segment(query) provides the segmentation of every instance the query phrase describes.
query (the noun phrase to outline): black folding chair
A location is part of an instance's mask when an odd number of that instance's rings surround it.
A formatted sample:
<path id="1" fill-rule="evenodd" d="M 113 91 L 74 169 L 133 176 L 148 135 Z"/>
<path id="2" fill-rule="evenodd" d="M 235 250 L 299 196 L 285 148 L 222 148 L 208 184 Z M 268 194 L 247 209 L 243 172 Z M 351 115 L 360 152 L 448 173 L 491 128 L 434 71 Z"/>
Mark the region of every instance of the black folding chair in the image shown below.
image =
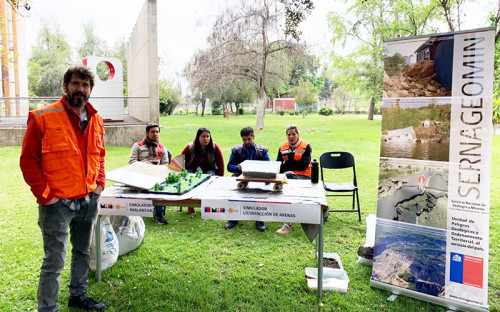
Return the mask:
<path id="1" fill-rule="evenodd" d="M 359 221 L 361 221 L 361 215 L 356 175 L 354 158 L 353 155 L 348 152 L 336 151 L 324 152 L 320 157 L 321 177 L 325 191 L 327 192 L 326 196 L 352 196 L 352 209 L 348 210 L 329 210 L 329 212 L 358 212 Z M 333 183 L 325 181 L 324 169 L 346 169 L 352 167 L 352 182 Z M 355 200 L 356 198 L 357 210 L 355 207 Z M 334 194 L 327 194 L 330 192 Z"/>

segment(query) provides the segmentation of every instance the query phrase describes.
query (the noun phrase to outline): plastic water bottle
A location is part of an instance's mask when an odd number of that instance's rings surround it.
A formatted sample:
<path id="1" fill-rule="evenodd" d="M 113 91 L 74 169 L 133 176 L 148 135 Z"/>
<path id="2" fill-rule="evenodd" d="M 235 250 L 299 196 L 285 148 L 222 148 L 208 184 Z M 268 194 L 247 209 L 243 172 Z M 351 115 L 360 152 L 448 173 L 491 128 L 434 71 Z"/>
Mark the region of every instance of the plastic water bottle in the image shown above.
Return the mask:
<path id="1" fill-rule="evenodd" d="M 311 163 L 311 183 L 318 183 L 319 181 L 319 165 L 316 159 L 312 159 L 314 160 Z"/>

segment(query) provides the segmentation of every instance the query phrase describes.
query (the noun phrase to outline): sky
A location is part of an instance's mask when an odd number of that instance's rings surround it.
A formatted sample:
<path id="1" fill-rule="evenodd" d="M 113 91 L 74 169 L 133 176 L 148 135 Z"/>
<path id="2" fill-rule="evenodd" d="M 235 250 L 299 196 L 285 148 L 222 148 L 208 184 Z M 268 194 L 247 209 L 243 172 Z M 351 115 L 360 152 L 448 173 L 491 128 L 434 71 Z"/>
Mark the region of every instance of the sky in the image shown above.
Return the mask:
<path id="1" fill-rule="evenodd" d="M 145 0 L 30 0 L 31 9 L 27 12 L 25 22 L 26 26 L 27 46 L 29 50 L 36 44 L 37 35 L 44 20 L 52 24 L 57 24 L 75 51 L 83 41 L 83 25 L 90 21 L 94 24 L 94 30 L 97 36 L 103 39 L 107 42 L 108 47 L 112 47 L 118 39 L 128 40 Z M 164 66 L 161 70 L 161 78 L 168 78 L 179 79 L 183 69 L 197 50 L 205 47 L 206 40 L 217 12 L 237 0 L 157 0 L 158 44 L 158 54 L 164 61 Z M 328 12 L 346 9 L 341 1 L 327 0 L 314 0 L 315 9 L 300 26 L 302 33 L 301 38 L 312 48 L 312 52 L 318 56 L 325 55 L 331 47 L 327 21 L 326 19 Z M 487 11 L 484 7 L 490 7 L 494 8 L 499 0 L 477 0 L 466 8 L 464 20 L 465 25 L 464 29 L 470 29 L 480 27 L 485 18 Z M 182 88 L 185 89 L 185 81 Z"/>
<path id="2" fill-rule="evenodd" d="M 48 21 L 52 24 L 57 24 L 75 50 L 83 42 L 83 25 L 90 21 L 94 24 L 94 30 L 97 36 L 103 39 L 107 42 L 108 47 L 112 47 L 117 40 L 121 38 L 128 40 L 145 0 L 30 0 L 31 9 L 27 14 L 25 19 L 28 49 L 36 44 L 37 34 L 43 22 Z M 164 61 L 165 66 L 159 70 L 161 75 L 167 78 L 176 78 L 181 75 L 183 69 L 196 51 L 205 47 L 207 37 L 217 13 L 234 0 L 193 0 L 173 1 L 157 0 L 158 43 L 159 55 Z M 324 54 L 329 46 L 329 39 L 326 15 L 336 7 L 334 1 L 316 0 L 314 10 L 309 17 L 301 26 L 304 41 L 311 45 L 315 54 Z"/>

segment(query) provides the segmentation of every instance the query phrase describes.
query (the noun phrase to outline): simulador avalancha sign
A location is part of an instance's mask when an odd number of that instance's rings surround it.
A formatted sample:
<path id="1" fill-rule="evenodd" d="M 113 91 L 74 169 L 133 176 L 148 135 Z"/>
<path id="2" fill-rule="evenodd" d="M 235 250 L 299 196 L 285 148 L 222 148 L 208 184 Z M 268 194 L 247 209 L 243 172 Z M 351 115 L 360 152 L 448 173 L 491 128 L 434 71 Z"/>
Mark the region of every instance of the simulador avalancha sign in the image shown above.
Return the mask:
<path id="1" fill-rule="evenodd" d="M 488 275 L 490 176 L 492 123 L 494 41 L 494 29 L 480 29 L 468 31 L 415 37 L 385 42 L 384 98 L 382 108 L 382 131 L 376 236 L 371 285 L 455 309 L 470 311 L 484 311 L 488 309 Z"/>

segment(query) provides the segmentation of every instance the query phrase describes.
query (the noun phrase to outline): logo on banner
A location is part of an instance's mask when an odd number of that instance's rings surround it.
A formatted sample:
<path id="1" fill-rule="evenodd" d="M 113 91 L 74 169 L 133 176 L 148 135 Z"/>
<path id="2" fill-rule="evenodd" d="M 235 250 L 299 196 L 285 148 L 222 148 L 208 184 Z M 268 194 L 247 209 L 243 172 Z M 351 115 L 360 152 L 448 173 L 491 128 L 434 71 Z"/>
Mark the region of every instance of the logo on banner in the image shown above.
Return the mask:
<path id="1" fill-rule="evenodd" d="M 208 206 L 205 206 L 204 208 L 204 212 L 207 213 L 224 213 L 226 212 L 226 208 L 216 208 Z M 230 213 L 233 212 L 232 208 L 228 208 L 228 209 Z"/>
<path id="2" fill-rule="evenodd" d="M 483 288 L 483 258 L 481 258 L 455 253 L 450 253 L 451 257 L 450 266 L 450 281 L 462 284 L 479 288 Z"/>
<path id="3" fill-rule="evenodd" d="M 117 204 L 115 207 L 113 204 L 100 204 L 100 208 L 103 209 L 121 209 L 126 207 L 123 207 Z"/>
<path id="4" fill-rule="evenodd" d="M 234 209 L 232 207 L 226 208 L 228 209 L 221 207 L 222 208 L 218 208 L 207 206 L 206 205 L 203 209 L 204 212 L 207 213 L 226 213 L 226 212 L 231 214 L 232 213 L 236 213 L 240 210 Z"/>

